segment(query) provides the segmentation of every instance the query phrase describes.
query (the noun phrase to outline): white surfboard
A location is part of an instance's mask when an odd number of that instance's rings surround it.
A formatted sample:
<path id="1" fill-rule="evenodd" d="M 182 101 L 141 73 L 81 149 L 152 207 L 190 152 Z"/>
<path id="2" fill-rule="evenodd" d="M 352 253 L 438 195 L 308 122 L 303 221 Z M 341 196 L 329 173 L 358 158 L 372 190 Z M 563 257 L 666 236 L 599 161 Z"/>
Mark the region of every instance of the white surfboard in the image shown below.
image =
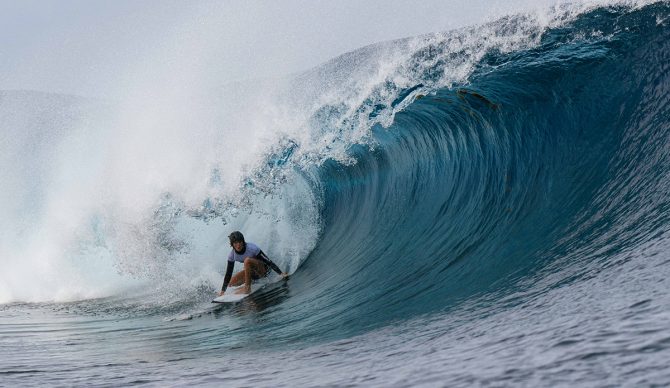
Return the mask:
<path id="1" fill-rule="evenodd" d="M 251 288 L 251 292 L 247 294 L 243 293 L 236 293 L 236 291 L 241 290 L 244 286 L 234 287 L 228 287 L 224 295 L 216 298 L 212 300 L 212 303 L 231 303 L 238 302 L 242 300 L 250 295 L 256 291 L 264 287 L 268 283 L 252 283 Z"/>

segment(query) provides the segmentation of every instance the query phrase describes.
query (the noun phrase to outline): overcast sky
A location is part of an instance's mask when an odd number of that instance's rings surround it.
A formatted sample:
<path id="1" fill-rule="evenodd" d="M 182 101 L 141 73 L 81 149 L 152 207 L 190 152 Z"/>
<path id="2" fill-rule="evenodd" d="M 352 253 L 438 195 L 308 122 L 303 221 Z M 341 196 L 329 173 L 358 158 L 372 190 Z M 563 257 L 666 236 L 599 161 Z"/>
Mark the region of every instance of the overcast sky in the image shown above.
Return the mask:
<path id="1" fill-rule="evenodd" d="M 165 82 L 172 77 L 192 77 L 197 74 L 201 83 L 216 85 L 242 79 L 282 75 L 310 68 L 338 55 L 372 43 L 431 32 L 443 31 L 479 22 L 498 14 L 554 2 L 550 0 L 409 0 L 258 1 L 89 0 L 0 0 L 0 90 L 23 89 L 115 98 L 139 78 L 156 78 L 151 82 Z"/>

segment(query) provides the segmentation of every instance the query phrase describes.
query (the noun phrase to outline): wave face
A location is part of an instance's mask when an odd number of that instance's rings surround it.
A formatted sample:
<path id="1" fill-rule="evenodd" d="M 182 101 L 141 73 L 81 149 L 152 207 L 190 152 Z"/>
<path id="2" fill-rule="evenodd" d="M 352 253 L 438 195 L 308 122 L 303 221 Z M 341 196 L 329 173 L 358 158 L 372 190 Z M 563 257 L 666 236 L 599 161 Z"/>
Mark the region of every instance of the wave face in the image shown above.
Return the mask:
<path id="1" fill-rule="evenodd" d="M 315 384 L 333 385 L 496 384 L 552 385 L 559 383 L 630 385 L 670 383 L 663 361 L 670 350 L 667 334 L 670 235 L 670 4 L 662 2 L 649 5 L 582 8 L 556 7 L 547 20 L 523 14 L 467 29 L 370 46 L 335 59 L 321 67 L 286 81 L 271 97 L 272 107 L 254 113 L 281 123 L 255 160 L 242 165 L 245 175 L 239 178 L 220 165 L 205 173 L 206 188 L 189 200 L 166 188 L 149 208 L 150 218 L 126 230 L 103 212 L 87 220 L 95 238 L 86 237 L 86 252 L 103 252 L 116 276 L 145 274 L 156 282 L 138 292 L 131 287 L 102 298 L 71 303 L 5 304 L 6 333 L 29 336 L 52 352 L 64 343 L 76 345 L 64 357 L 85 366 L 58 374 L 87 385 L 101 378 L 94 366 L 111 365 L 102 376 L 123 383 L 170 381 L 262 385 Z M 289 282 L 274 284 L 238 306 L 208 307 L 213 290 L 219 286 L 222 256 L 202 259 L 226 251 L 225 236 L 229 229 L 242 229 L 293 273 Z M 28 367 L 0 361 L 0 369 L 10 381 L 28 376 L 44 383 L 58 366 L 18 342 L 5 343 L 38 366 Z M 44 336 L 34 333 L 35 322 L 25 327 L 20 318 L 36 310 L 56 318 L 72 313 L 84 318 L 61 324 L 41 323 Z M 109 331 L 126 333 L 107 351 L 96 347 Z M 251 362 L 262 362 L 266 377 L 236 373 Z M 120 238 L 151 241 L 147 245 L 114 247 Z M 169 289 L 169 301 L 151 294 L 156 284 Z M 125 364 L 110 363 L 120 355 L 131 356 Z M 47 335 L 59 329 L 58 341 Z M 216 368 L 223 356 L 226 368 Z M 226 186 L 235 177 L 241 184 Z"/>
<path id="2" fill-rule="evenodd" d="M 585 14 L 572 23 L 544 33 L 537 47 L 508 54 L 488 53 L 479 63 L 466 86 L 440 88 L 414 102 L 396 116 L 390 128 L 374 127 L 375 150 L 355 149 L 357 164 L 344 168 L 337 163 L 326 163 L 318 176 L 324 195 L 323 217 L 325 225 L 321 240 L 303 268 L 320 288 L 319 304 L 338 306 L 324 319 L 342 331 L 451 308 L 457 301 L 492 292 L 512 292 L 529 279 L 557 277 L 534 291 L 540 293 L 568 282 L 577 282 L 599 270 L 620 264 L 642 247 L 666 235 L 668 228 L 668 135 L 670 112 L 668 90 L 669 30 L 664 24 L 668 5 L 659 5 L 624 14 L 618 9 L 601 9 Z M 431 52 L 443 50 L 439 45 L 420 53 L 422 62 L 430 60 Z M 570 271 L 569 279 L 554 275 Z"/>

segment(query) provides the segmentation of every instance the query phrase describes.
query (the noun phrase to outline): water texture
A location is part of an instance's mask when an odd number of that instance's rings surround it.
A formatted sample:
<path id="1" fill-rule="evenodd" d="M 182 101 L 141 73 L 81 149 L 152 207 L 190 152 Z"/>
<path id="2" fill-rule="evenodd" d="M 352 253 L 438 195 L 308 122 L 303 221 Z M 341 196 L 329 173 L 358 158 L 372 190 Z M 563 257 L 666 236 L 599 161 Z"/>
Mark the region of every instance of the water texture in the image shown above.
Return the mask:
<path id="1" fill-rule="evenodd" d="M 5 184 L 2 249 L 4 270 L 0 278 L 0 385 L 96 385 L 358 386 L 666 386 L 670 384 L 670 281 L 670 4 L 659 3 L 555 7 L 542 15 L 522 14 L 463 29 L 374 45 L 344 55 L 309 71 L 259 87 L 229 85 L 219 96 L 197 99 L 196 137 L 175 131 L 143 131 L 140 114 L 121 104 L 55 95 L 7 91 L 0 93 Z M 239 228 L 291 274 L 290 280 L 271 284 L 237 305 L 213 305 L 209 302 L 221 283 L 228 233 Z M 163 177 L 173 159 L 137 157 L 167 153 L 177 160 L 174 177 Z M 134 125 L 119 119 L 118 112 L 134 112 Z M 161 130 L 174 128 L 167 118 Z"/>

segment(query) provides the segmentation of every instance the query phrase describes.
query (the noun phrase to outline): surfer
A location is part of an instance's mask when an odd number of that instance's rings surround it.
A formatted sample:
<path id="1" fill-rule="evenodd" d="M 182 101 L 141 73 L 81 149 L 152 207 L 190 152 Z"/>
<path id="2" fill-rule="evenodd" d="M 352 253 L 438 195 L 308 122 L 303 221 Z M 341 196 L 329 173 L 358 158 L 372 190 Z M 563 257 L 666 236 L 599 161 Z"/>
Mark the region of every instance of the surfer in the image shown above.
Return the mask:
<path id="1" fill-rule="evenodd" d="M 223 296 L 228 285 L 234 286 L 245 285 L 235 293 L 250 293 L 252 280 L 256 280 L 268 276 L 270 268 L 285 278 L 289 276 L 286 272 L 282 272 L 276 264 L 272 262 L 256 244 L 250 242 L 246 242 L 242 233 L 237 230 L 229 235 L 230 245 L 233 248 L 228 256 L 227 268 L 223 283 L 222 288 L 218 295 Z M 244 269 L 232 277 L 234 265 L 236 261 L 244 264 Z"/>

